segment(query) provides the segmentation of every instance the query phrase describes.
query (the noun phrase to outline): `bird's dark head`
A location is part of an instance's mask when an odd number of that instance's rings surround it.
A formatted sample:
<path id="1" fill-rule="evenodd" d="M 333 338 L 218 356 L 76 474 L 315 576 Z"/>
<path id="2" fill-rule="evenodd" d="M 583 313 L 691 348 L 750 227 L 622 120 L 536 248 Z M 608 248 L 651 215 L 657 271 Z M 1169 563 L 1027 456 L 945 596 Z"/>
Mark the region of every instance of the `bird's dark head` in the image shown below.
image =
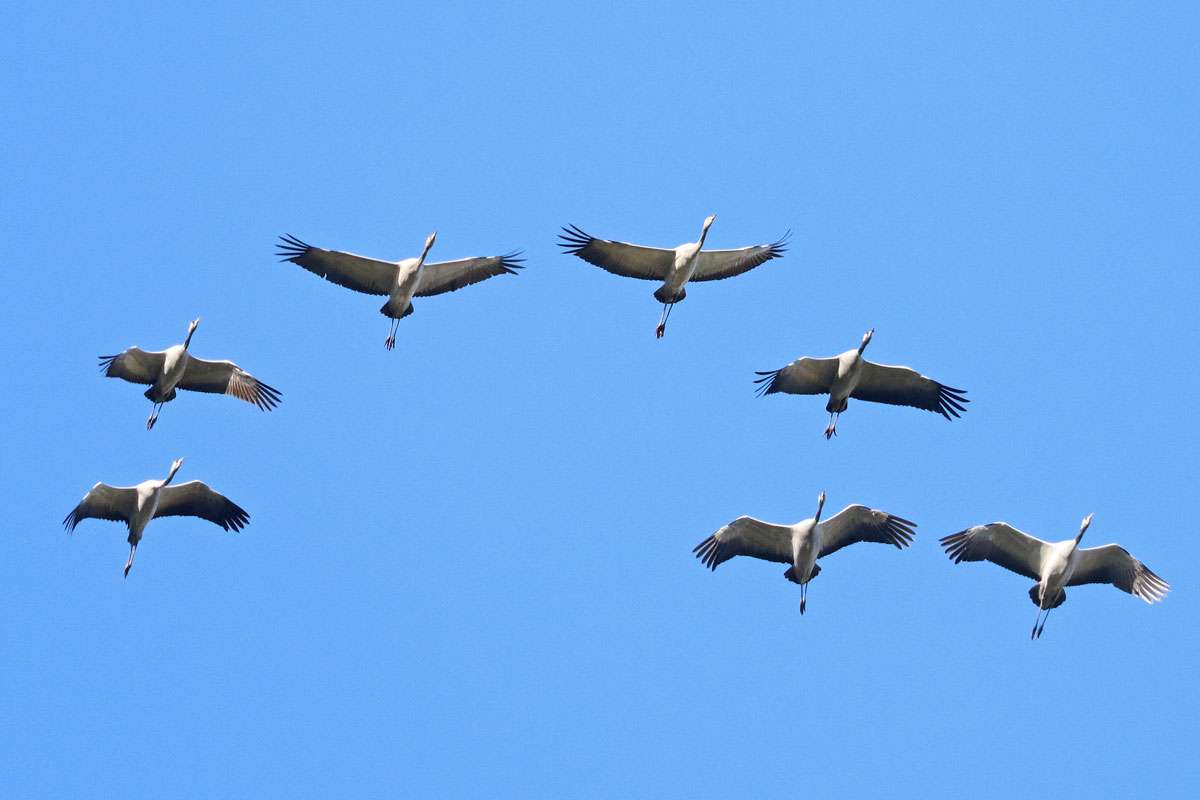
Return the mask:
<path id="1" fill-rule="evenodd" d="M 863 335 L 860 345 L 858 349 L 860 353 L 863 352 L 872 339 L 875 330 L 873 327 Z"/>
<path id="2" fill-rule="evenodd" d="M 814 519 L 819 521 L 826 498 L 826 493 L 823 491 L 821 491 L 818 496 L 818 507 Z"/>
<path id="3" fill-rule="evenodd" d="M 187 334 L 184 345 L 185 350 L 189 344 L 193 334 L 198 327 L 201 320 L 198 316 L 189 323 Z"/>
<path id="4" fill-rule="evenodd" d="M 184 463 L 184 458 L 180 457 L 172 462 L 166 481 L 168 484 L 172 479 Z"/>
<path id="5" fill-rule="evenodd" d="M 432 247 L 436 240 L 437 235 L 436 231 L 429 233 L 425 242 L 424 248 L 424 252 L 427 253 Z"/>
<path id="6" fill-rule="evenodd" d="M 711 227 L 716 218 L 716 214 L 710 214 L 704 221 L 703 226 L 703 230 L 706 231 Z"/>

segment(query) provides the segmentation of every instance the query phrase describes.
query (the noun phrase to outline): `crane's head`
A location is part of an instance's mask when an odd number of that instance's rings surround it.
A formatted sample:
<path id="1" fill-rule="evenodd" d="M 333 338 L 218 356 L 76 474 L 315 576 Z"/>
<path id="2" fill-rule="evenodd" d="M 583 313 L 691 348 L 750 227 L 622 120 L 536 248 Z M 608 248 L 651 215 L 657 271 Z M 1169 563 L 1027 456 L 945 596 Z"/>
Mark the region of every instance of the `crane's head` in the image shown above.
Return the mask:
<path id="1" fill-rule="evenodd" d="M 432 247 L 436 240 L 437 233 L 438 232 L 434 231 L 427 236 L 424 247 L 424 252 L 427 253 Z"/>
<path id="2" fill-rule="evenodd" d="M 818 507 L 814 519 L 819 521 L 826 498 L 826 495 L 824 491 L 820 491 L 818 498 Z"/>
<path id="3" fill-rule="evenodd" d="M 860 354 L 870 342 L 873 336 L 875 328 L 872 328 L 865 333 L 862 338 L 859 348 L 858 347 Z"/>
<path id="4" fill-rule="evenodd" d="M 197 329 L 201 319 L 199 316 L 189 323 L 188 331 L 189 335 Z"/>
<path id="5" fill-rule="evenodd" d="M 712 225 L 716 218 L 716 214 L 710 214 L 704 221 L 703 226 L 703 230 L 707 231 L 711 225 Z"/>
<path id="6" fill-rule="evenodd" d="M 1090 525 L 1093 519 L 1094 513 L 1089 513 L 1081 522 L 1080 530 L 1075 539 L 1077 545 L 1081 539 Z"/>
<path id="7" fill-rule="evenodd" d="M 185 459 L 181 457 L 173 461 L 167 478 L 168 483 L 174 476 L 183 464 Z"/>

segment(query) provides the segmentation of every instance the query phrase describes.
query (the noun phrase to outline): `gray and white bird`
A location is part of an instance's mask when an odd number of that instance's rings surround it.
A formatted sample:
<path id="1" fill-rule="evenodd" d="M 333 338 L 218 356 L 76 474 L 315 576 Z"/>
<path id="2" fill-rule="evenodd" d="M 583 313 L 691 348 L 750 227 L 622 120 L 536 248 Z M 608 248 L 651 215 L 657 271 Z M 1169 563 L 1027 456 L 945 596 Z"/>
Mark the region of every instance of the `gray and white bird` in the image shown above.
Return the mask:
<path id="1" fill-rule="evenodd" d="M 202 392 L 226 394 L 250 403 L 265 411 L 273 409 L 281 401 L 281 392 L 260 381 L 231 361 L 208 361 L 191 355 L 188 348 L 192 337 L 200 321 L 199 317 L 190 322 L 185 341 L 161 351 L 144 351 L 135 345 L 116 355 L 100 356 L 100 367 L 106 376 L 150 386 L 143 394 L 154 404 L 146 423 L 147 430 L 154 427 L 163 404 L 175 399 L 177 389 Z"/>
<path id="2" fill-rule="evenodd" d="M 128 529 L 127 540 L 131 547 L 124 571 L 126 578 L 130 570 L 145 528 L 151 519 L 169 516 L 194 516 L 213 522 L 225 530 L 237 532 L 247 525 L 250 517 L 246 511 L 200 481 L 192 481 L 175 486 L 169 485 L 184 461 L 181 457 L 173 462 L 166 478 L 161 480 L 147 480 L 130 487 L 115 487 L 102 483 L 96 483 L 64 520 L 64 527 L 71 533 L 83 519 L 91 518 L 125 522 Z"/>
<path id="3" fill-rule="evenodd" d="M 850 505 L 825 522 L 819 521 L 826 496 L 821 491 L 815 516 L 792 525 L 778 525 L 743 516 L 724 526 L 695 547 L 693 551 L 703 564 L 714 570 L 720 564 L 736 556 L 743 555 L 790 565 L 784 574 L 785 579 L 801 585 L 800 612 L 805 613 L 808 583 L 822 571 L 816 561 L 848 545 L 860 542 L 891 544 L 898 548 L 908 547 L 915 535 L 915 523 L 885 512 L 860 505 Z"/>
<path id="4" fill-rule="evenodd" d="M 436 231 L 427 236 L 420 257 L 389 261 L 311 246 L 291 235 L 282 236 L 276 254 L 333 283 L 358 292 L 389 297 L 379 312 L 392 320 L 385 346 L 389 350 L 394 349 L 399 320 L 413 313 L 412 298 L 432 296 L 454 291 L 498 275 L 516 274 L 523 261 L 518 250 L 501 256 L 475 257 L 446 262 L 426 263 L 426 258 L 436 239 Z"/>
<path id="5" fill-rule="evenodd" d="M 964 561 L 989 561 L 1037 582 L 1029 591 L 1030 600 L 1039 608 L 1030 638 L 1040 638 L 1050 611 L 1066 601 L 1065 587 L 1097 583 L 1110 584 L 1151 604 L 1164 599 L 1170 588 L 1167 583 L 1118 544 L 1080 549 L 1079 544 L 1094 516 L 1090 514 L 1082 520 L 1078 534 L 1072 539 L 1055 542 L 1046 542 L 1029 535 L 1004 522 L 976 526 L 942 538 L 940 542 L 949 557 L 956 563 Z"/>
<path id="6" fill-rule="evenodd" d="M 830 394 L 826 409 L 831 417 L 823 435 L 828 439 L 835 435 L 838 416 L 847 409 L 849 398 L 867 401 L 914 407 L 939 413 L 948 420 L 965 411 L 965 390 L 948 387 L 907 367 L 876 364 L 863 358 L 863 352 L 873 337 L 874 328 L 865 333 L 858 348 L 830 358 L 803 357 L 778 370 L 755 373 L 761 377 L 755 380 L 758 396 L 781 392 L 792 394 Z"/>
<path id="7" fill-rule="evenodd" d="M 653 296 L 664 305 L 655 336 L 660 339 L 665 333 L 666 322 L 675 303 L 682 301 L 686 295 L 685 285 L 690 281 L 707 281 L 728 278 L 745 272 L 785 253 L 788 233 L 775 242 L 738 249 L 701 251 L 707 233 L 716 217 L 710 214 L 704 221 L 699 241 L 682 244 L 672 249 L 656 248 L 622 242 L 594 238 L 573 224 L 563 228 L 559 243 L 566 253 L 574 255 L 611 273 L 627 277 L 663 282 Z"/>

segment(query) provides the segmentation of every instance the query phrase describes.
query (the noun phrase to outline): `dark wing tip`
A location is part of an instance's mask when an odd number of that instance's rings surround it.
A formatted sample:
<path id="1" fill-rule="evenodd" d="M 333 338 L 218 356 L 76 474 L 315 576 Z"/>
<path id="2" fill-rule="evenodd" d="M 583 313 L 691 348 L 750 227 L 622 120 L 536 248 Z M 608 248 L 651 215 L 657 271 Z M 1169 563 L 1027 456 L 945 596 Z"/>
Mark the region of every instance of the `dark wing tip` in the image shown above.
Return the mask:
<path id="1" fill-rule="evenodd" d="M 936 411 L 947 419 L 957 418 L 967 410 L 963 404 L 971 402 L 965 396 L 965 390 L 957 389 L 935 382 L 938 390 Z"/>
<path id="2" fill-rule="evenodd" d="M 113 364 L 120 354 L 115 355 L 99 356 L 99 369 L 103 372 L 107 374 Z"/>
<path id="3" fill-rule="evenodd" d="M 776 386 L 779 376 L 783 368 L 765 372 L 755 371 L 756 375 L 763 376 L 753 380 L 756 385 L 755 395 L 761 397 L 767 394 L 779 392 L 779 390 Z"/>
<path id="4" fill-rule="evenodd" d="M 594 238 L 572 223 L 571 225 L 562 227 L 563 233 L 559 234 L 559 246 L 562 247 L 564 252 L 568 254 L 577 255 L 592 242 Z"/>
<path id="5" fill-rule="evenodd" d="M 304 255 L 307 251 L 311 249 L 311 246 L 290 234 L 286 234 L 279 237 L 281 243 L 276 245 L 277 249 L 275 255 L 280 256 L 280 261 L 292 261 Z"/>
<path id="6" fill-rule="evenodd" d="M 64 519 L 63 524 L 64 528 L 69 532 L 73 532 L 79 521 L 77 514 L 79 509 L 77 505 Z"/>
<path id="7" fill-rule="evenodd" d="M 503 272 L 509 274 L 517 274 L 516 270 L 524 269 L 524 262 L 526 259 L 522 258 L 523 250 L 515 250 L 500 256 L 500 267 Z"/>

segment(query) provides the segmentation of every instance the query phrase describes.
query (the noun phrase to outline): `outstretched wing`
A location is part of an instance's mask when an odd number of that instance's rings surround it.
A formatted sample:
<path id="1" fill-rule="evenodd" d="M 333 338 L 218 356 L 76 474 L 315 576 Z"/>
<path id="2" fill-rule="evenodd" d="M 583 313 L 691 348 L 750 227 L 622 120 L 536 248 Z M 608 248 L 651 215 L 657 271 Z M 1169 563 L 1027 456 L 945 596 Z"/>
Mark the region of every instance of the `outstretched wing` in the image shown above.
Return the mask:
<path id="1" fill-rule="evenodd" d="M 282 261 L 290 261 L 331 282 L 349 289 L 367 294 L 388 295 L 397 278 L 398 264 L 345 252 L 328 250 L 311 246 L 290 235 L 281 236 L 276 255 L 280 256 Z"/>
<path id="2" fill-rule="evenodd" d="M 174 516 L 194 516 L 213 522 L 226 530 L 239 531 L 248 524 L 249 516 L 245 510 L 199 481 L 190 481 L 182 484 L 163 487 L 159 493 L 159 500 L 155 517 Z"/>
<path id="3" fill-rule="evenodd" d="M 132 487 L 115 487 L 97 482 L 78 504 L 64 519 L 64 527 L 69 531 L 73 531 L 80 521 L 89 518 L 128 522 L 132 517 L 136 509 L 137 499 L 136 489 Z"/>
<path id="4" fill-rule="evenodd" d="M 940 542 L 949 557 L 956 563 L 964 561 L 989 561 L 1016 573 L 1040 581 L 1040 571 L 1044 551 L 1048 543 L 1024 533 L 1003 522 L 997 522 L 986 525 L 977 526 L 942 538 Z"/>
<path id="5" fill-rule="evenodd" d="M 230 361 L 210 361 L 189 356 L 184 373 L 177 385 L 181 389 L 204 392 L 226 394 L 253 404 L 262 410 L 269 410 L 275 407 L 281 399 L 281 392 L 260 381 Z"/>
<path id="6" fill-rule="evenodd" d="M 1163 599 L 1169 591 L 1169 584 L 1157 575 L 1122 547 L 1113 543 L 1099 547 L 1079 549 L 1078 562 L 1068 586 L 1097 583 L 1108 583 L 1151 604 Z"/>
<path id="7" fill-rule="evenodd" d="M 908 547 L 914 537 L 916 524 L 899 517 L 861 505 L 850 505 L 826 521 L 819 524 L 821 547 L 818 557 L 824 557 L 848 545 L 860 542 L 891 544 L 898 548 Z"/>
<path id="8" fill-rule="evenodd" d="M 127 349 L 118 355 L 99 356 L 100 366 L 106 377 L 120 378 L 130 382 L 147 385 L 152 384 L 162 374 L 166 351 L 145 351 L 135 346 Z"/>
<path id="9" fill-rule="evenodd" d="M 704 564 L 712 569 L 735 556 L 743 555 L 786 564 L 793 563 L 790 527 L 772 524 L 746 516 L 742 516 L 724 526 L 695 547 L 693 551 Z"/>
<path id="10" fill-rule="evenodd" d="M 819 358 L 803 357 L 778 370 L 754 373 L 763 377 L 754 380 L 758 387 L 756 391 L 759 396 L 780 392 L 795 394 L 821 394 L 828 393 L 837 375 L 838 358 Z"/>
<path id="11" fill-rule="evenodd" d="M 501 256 L 469 258 L 454 261 L 426 264 L 421 272 L 420 283 L 413 296 L 424 297 L 453 291 L 502 274 L 517 274 L 517 270 L 523 268 L 519 250 Z"/>
<path id="12" fill-rule="evenodd" d="M 879 365 L 864 360 L 860 380 L 850 397 L 861 400 L 914 407 L 939 413 L 948 419 L 959 416 L 965 409 L 963 404 L 971 402 L 964 397 L 965 390 L 948 387 L 920 374 L 908 367 Z"/>
<path id="13" fill-rule="evenodd" d="M 691 278 L 692 281 L 704 281 L 724 279 L 743 273 L 772 259 L 782 257 L 787 249 L 786 241 L 790 235 L 790 231 L 773 243 L 756 245 L 740 249 L 724 250 L 703 250 L 699 253 L 697 266 Z"/>
<path id="14" fill-rule="evenodd" d="M 651 280 L 665 280 L 674 266 L 675 250 L 649 247 L 616 241 L 596 239 L 572 224 L 562 229 L 564 233 L 559 235 L 559 244 L 566 253 L 574 255 L 611 273 L 628 277 Z"/>

